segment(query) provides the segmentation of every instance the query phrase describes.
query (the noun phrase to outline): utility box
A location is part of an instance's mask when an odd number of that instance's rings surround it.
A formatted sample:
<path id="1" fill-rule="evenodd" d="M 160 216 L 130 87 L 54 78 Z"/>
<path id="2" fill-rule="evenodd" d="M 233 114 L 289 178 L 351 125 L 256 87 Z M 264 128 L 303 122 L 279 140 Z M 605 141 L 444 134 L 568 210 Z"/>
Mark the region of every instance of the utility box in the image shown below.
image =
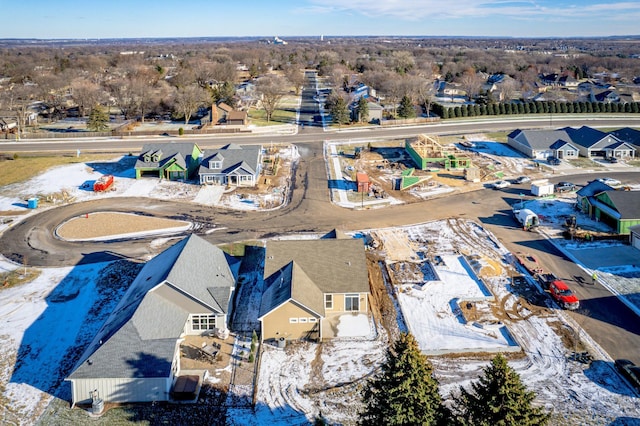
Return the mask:
<path id="1" fill-rule="evenodd" d="M 536 196 L 540 197 L 554 194 L 554 184 L 550 183 L 547 179 L 542 179 L 538 180 L 531 181 L 531 193 Z"/>

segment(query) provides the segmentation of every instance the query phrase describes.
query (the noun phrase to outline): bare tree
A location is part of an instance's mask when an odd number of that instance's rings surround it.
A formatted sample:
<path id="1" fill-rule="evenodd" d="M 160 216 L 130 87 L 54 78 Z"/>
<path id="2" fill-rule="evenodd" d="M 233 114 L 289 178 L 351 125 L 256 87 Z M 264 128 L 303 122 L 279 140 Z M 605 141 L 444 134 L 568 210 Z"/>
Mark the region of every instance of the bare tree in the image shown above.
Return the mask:
<path id="1" fill-rule="evenodd" d="M 191 117 L 200 107 L 204 105 L 207 99 L 207 94 L 201 87 L 195 84 L 178 88 L 175 97 L 175 108 L 184 116 L 185 124 L 188 124 Z"/>
<path id="2" fill-rule="evenodd" d="M 288 81 L 293 84 L 296 95 L 299 95 L 301 88 L 304 83 L 304 75 L 302 70 L 297 65 L 289 64 L 291 65 L 286 65 L 283 69 L 284 74 Z"/>
<path id="3" fill-rule="evenodd" d="M 473 68 L 468 68 L 464 73 L 460 79 L 461 86 L 465 92 L 468 100 L 470 101 L 478 95 L 481 88 L 483 82 L 480 76 L 476 72 Z"/>
<path id="4" fill-rule="evenodd" d="M 287 82 L 284 78 L 274 74 L 269 74 L 257 80 L 256 85 L 256 90 L 261 96 L 261 100 L 260 100 L 262 107 L 265 111 L 267 121 L 270 121 L 274 112 L 278 107 L 287 90 Z"/>
<path id="5" fill-rule="evenodd" d="M 102 89 L 100 85 L 89 80 L 83 78 L 75 80 L 71 84 L 71 94 L 73 99 L 78 106 L 80 116 L 84 117 L 87 111 L 96 105 L 102 103 L 105 99 L 104 91 Z"/>

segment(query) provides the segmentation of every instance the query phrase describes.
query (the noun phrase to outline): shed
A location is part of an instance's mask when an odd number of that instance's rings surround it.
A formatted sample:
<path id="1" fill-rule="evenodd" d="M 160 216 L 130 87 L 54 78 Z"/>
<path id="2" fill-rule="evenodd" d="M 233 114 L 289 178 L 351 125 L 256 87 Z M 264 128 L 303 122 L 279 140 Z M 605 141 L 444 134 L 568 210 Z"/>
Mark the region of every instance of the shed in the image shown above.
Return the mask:
<path id="1" fill-rule="evenodd" d="M 362 172 L 357 172 L 356 175 L 357 192 L 369 192 L 370 185 L 370 181 L 368 176 L 367 174 Z"/>

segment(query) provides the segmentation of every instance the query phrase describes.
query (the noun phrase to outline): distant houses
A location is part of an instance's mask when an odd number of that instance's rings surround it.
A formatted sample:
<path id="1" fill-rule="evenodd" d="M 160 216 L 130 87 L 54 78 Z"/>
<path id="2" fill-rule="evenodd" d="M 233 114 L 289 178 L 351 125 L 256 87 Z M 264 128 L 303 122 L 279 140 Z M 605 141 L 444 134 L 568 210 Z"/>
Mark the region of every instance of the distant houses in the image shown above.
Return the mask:
<path id="1" fill-rule="evenodd" d="M 151 177 L 172 180 L 187 180 L 196 179 L 201 184 L 212 184 L 243 187 L 251 187 L 256 185 L 262 171 L 263 149 L 261 145 L 245 145 L 229 144 L 221 148 L 204 151 L 195 143 L 170 143 L 145 144 L 136 161 L 135 168 L 136 178 Z"/>

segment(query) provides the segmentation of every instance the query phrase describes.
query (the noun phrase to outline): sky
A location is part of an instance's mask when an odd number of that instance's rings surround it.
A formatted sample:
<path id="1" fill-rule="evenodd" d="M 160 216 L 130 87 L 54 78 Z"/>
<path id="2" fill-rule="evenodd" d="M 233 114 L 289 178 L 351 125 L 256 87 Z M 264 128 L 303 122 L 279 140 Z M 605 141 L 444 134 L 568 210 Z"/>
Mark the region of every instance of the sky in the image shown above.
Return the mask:
<path id="1" fill-rule="evenodd" d="M 639 34 L 637 23 L 640 18 L 640 2 L 607 0 L 459 0 L 452 2 L 437 0 L 264 0 L 245 0 L 241 2 L 214 0 L 192 0 L 188 2 L 161 0 L 111 0 L 99 2 L 89 1 L 61 0 L 1 1 L 3 14 L 14 15 L 13 19 L 4 19 L 0 28 L 0 38 L 36 38 L 47 39 L 70 38 L 206 37 L 279 36 L 283 38 L 297 36 L 357 36 L 361 35 L 398 36 L 418 35 L 422 36 L 579 37 Z"/>

